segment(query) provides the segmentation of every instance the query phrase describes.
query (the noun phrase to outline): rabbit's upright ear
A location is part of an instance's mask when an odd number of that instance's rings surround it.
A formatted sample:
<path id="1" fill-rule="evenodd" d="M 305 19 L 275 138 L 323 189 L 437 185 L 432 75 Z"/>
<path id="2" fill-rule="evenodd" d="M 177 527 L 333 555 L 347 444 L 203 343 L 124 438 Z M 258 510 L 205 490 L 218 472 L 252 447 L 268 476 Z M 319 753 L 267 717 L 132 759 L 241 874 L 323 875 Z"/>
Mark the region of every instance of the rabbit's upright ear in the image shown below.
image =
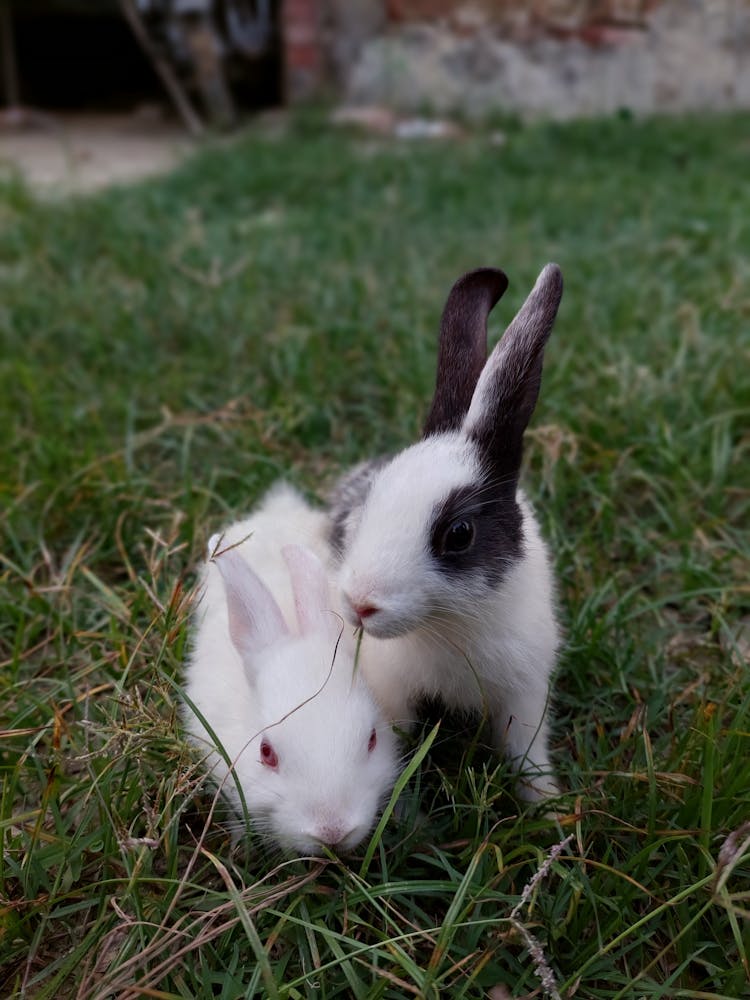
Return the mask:
<path id="1" fill-rule="evenodd" d="M 223 578 L 227 601 L 230 636 L 248 671 L 254 654 L 289 634 L 282 613 L 276 601 L 266 586 L 238 552 L 229 549 L 213 558 Z"/>
<path id="2" fill-rule="evenodd" d="M 478 444 L 499 475 L 517 475 L 521 463 L 523 435 L 537 402 L 541 381 L 544 347 L 551 332 L 561 299 L 563 287 L 561 271 L 557 265 L 550 263 L 541 272 L 533 289 L 490 356 L 479 377 L 463 427 L 464 432 Z"/>
<path id="3" fill-rule="evenodd" d="M 308 548 L 297 545 L 286 545 L 281 549 L 289 571 L 295 603 L 295 607 L 301 634 L 306 635 L 323 631 L 332 636 L 339 635 L 341 620 L 331 610 L 330 590 L 326 571 L 320 559 Z"/>
<path id="4" fill-rule="evenodd" d="M 466 273 L 455 283 L 448 296 L 441 319 L 435 393 L 423 431 L 423 437 L 459 428 L 468 410 L 477 381 L 487 358 L 487 320 L 490 312 L 507 288 L 508 279 L 500 269 L 482 268 Z"/>

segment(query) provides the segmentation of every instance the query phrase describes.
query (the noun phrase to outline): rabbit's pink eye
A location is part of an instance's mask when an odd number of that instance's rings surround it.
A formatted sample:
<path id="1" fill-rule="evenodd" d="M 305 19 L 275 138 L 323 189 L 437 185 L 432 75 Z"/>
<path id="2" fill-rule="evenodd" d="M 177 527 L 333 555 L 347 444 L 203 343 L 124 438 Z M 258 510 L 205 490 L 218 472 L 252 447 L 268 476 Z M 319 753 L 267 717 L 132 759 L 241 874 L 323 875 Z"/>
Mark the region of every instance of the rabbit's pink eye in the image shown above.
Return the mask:
<path id="1" fill-rule="evenodd" d="M 368 743 L 368 752 L 371 753 L 374 749 L 376 745 L 377 741 L 377 734 L 375 728 L 373 728 L 370 735 Z"/>
<path id="2" fill-rule="evenodd" d="M 264 739 L 261 743 L 260 752 L 260 756 L 261 762 L 265 765 L 275 770 L 278 766 L 278 757 L 269 741 Z"/>

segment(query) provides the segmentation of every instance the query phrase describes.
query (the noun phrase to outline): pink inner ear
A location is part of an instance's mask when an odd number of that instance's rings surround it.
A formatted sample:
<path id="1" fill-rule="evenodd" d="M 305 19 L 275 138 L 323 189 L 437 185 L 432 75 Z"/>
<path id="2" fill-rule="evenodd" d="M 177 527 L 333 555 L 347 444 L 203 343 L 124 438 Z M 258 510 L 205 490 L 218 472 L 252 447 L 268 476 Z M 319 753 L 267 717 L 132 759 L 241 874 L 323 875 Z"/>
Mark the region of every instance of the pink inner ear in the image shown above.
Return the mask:
<path id="1" fill-rule="evenodd" d="M 219 569 L 224 583 L 227 603 L 230 636 L 235 646 L 245 660 L 253 654 L 277 641 L 289 633 L 281 611 L 272 594 L 260 578 L 237 551 L 229 549 L 216 557 L 214 561 Z"/>
<path id="2" fill-rule="evenodd" d="M 325 568 L 319 558 L 308 548 L 296 545 L 288 545 L 282 548 L 282 554 L 287 564 L 294 596 L 296 612 L 300 630 L 303 635 L 322 631 L 333 631 L 336 625 L 336 617 L 331 611 L 330 592 Z"/>

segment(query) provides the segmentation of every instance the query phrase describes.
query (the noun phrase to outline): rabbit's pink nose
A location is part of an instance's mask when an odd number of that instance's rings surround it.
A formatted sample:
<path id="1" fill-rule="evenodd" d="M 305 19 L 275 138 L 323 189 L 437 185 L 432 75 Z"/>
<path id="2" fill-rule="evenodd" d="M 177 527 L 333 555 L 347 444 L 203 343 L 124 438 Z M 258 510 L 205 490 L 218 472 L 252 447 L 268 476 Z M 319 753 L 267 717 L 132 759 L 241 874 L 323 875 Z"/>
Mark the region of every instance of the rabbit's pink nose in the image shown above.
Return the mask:
<path id="1" fill-rule="evenodd" d="M 345 840 L 352 830 L 346 830 L 343 824 L 335 822 L 321 826 L 316 833 L 316 838 L 325 845 L 333 847 Z"/>
<path id="2" fill-rule="evenodd" d="M 353 604 L 353 609 L 357 617 L 361 620 L 372 616 L 379 610 L 377 606 L 369 603 L 363 603 L 361 604 Z"/>

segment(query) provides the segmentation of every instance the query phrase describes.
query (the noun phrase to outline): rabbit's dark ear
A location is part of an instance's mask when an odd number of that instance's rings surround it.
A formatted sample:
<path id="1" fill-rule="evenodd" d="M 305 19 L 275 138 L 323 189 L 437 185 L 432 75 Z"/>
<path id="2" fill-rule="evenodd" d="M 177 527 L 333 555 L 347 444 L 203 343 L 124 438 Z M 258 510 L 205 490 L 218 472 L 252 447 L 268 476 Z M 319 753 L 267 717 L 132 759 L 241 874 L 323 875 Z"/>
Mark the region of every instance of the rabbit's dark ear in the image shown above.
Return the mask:
<path id="1" fill-rule="evenodd" d="M 536 405 L 541 382 L 544 347 L 551 332 L 561 299 L 563 287 L 561 270 L 554 264 L 547 264 L 539 276 L 533 289 L 490 356 L 479 377 L 463 427 L 464 432 L 478 444 L 499 477 L 517 475 L 521 463 L 523 435 Z"/>
<path id="2" fill-rule="evenodd" d="M 423 437 L 459 428 L 468 410 L 477 381 L 487 358 L 487 317 L 507 288 L 508 279 L 500 269 L 482 268 L 466 273 L 456 282 L 450 292 L 441 319 L 436 386 L 431 408 L 423 429 Z"/>

